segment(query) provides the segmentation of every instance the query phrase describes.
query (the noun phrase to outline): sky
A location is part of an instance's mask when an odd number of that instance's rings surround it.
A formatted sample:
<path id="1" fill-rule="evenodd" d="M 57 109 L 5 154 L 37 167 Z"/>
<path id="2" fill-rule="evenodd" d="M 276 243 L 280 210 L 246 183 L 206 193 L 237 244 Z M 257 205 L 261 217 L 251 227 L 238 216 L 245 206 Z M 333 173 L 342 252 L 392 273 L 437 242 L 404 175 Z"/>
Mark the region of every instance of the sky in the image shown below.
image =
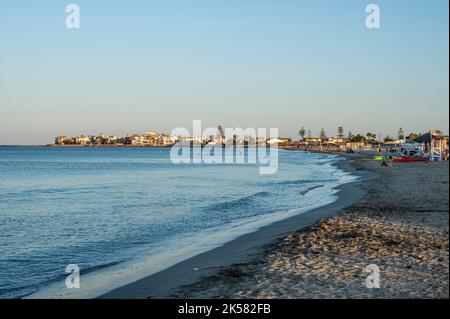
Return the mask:
<path id="1" fill-rule="evenodd" d="M 439 129 L 447 133 L 449 128 L 449 35 L 448 0 L 231 0 L 89 1 L 85 0 L 49 1 L 6 0 L 0 2 L 0 144 L 48 144 L 58 135 L 142 133 L 151 130 L 168 133 L 176 127 L 185 127 L 192 131 L 192 120 L 201 120 L 204 126 L 279 128 L 279 136 L 296 137 L 301 125 L 317 135 L 322 127 L 329 136 L 336 134 L 338 125 L 354 132 L 396 135 L 400 126 L 407 133 Z M 376 3 L 381 9 L 381 29 L 368 29 L 365 24 L 366 5 Z M 80 6 L 80 29 L 66 29 L 66 5 L 74 3 Z"/>

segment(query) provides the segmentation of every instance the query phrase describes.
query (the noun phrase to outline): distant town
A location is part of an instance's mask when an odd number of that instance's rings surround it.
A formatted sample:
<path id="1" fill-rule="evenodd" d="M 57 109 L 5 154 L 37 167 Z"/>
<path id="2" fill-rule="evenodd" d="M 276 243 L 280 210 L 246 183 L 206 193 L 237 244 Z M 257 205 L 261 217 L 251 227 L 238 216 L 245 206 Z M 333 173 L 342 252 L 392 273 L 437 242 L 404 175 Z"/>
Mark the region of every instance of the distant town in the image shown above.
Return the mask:
<path id="1" fill-rule="evenodd" d="M 101 133 L 96 135 L 83 135 L 72 137 L 62 135 L 55 138 L 54 144 L 49 144 L 49 146 L 79 146 L 92 147 L 99 146 L 164 147 L 168 147 L 173 145 L 178 142 L 187 142 L 205 145 L 218 145 L 222 144 L 247 145 L 277 144 L 281 147 L 292 149 L 335 151 L 340 151 L 348 149 L 374 149 L 378 147 L 394 147 L 408 143 L 420 143 L 438 139 L 443 141 L 444 147 L 448 147 L 448 136 L 444 135 L 440 130 L 431 130 L 425 133 L 412 133 L 406 134 L 402 128 L 399 129 L 396 137 L 386 136 L 382 138 L 378 135 L 370 132 L 363 134 L 359 133 L 355 134 L 350 131 L 344 133 L 344 127 L 338 127 L 336 131 L 337 134 L 329 137 L 323 128 L 320 131 L 319 136 L 312 136 L 311 131 L 301 127 L 298 133 L 299 139 L 294 139 L 285 137 L 269 138 L 255 138 L 247 135 L 241 136 L 234 135 L 230 138 L 225 137 L 222 127 L 219 125 L 217 136 L 201 137 L 193 136 L 189 137 L 183 136 L 176 136 L 150 131 L 143 134 L 128 134 L 122 137 L 114 135 L 105 135 Z"/>
<path id="2" fill-rule="evenodd" d="M 143 134 L 129 134 L 123 137 L 112 135 L 108 136 L 101 133 L 96 135 L 82 135 L 75 137 L 71 137 L 64 135 L 56 136 L 54 144 L 48 144 L 51 146 L 117 146 L 152 147 L 164 147 L 171 146 L 178 142 L 196 143 L 198 145 L 218 145 L 231 143 L 235 145 L 262 144 L 266 143 L 271 144 L 288 144 L 292 143 L 292 138 L 256 138 L 246 135 L 239 137 L 235 135 L 231 138 L 226 138 L 223 133 L 216 136 L 211 136 L 207 137 L 193 136 L 189 137 L 185 136 L 176 136 L 153 132 L 147 132 Z"/>
<path id="3" fill-rule="evenodd" d="M 166 146 L 170 146 L 178 141 L 178 137 L 168 135 L 155 132 L 147 132 L 143 134 L 127 134 L 126 136 L 122 137 L 114 135 L 105 135 L 102 133 L 95 135 L 82 135 L 74 137 L 70 137 L 65 135 L 57 136 L 54 143 L 55 146 L 153 146 L 157 147 Z"/>

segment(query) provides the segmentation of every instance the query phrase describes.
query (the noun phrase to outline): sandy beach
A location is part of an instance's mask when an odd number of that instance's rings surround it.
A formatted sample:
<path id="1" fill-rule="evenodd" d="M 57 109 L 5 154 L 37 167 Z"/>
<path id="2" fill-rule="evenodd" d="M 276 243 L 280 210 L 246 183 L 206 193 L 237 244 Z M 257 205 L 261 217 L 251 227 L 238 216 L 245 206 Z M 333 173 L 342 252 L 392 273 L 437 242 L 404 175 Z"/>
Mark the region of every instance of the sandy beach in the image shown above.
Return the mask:
<path id="1" fill-rule="evenodd" d="M 367 154 L 346 155 L 347 160 L 336 165 L 361 177 L 360 181 L 340 186 L 339 199 L 334 203 L 262 228 L 258 231 L 241 237 L 223 246 L 180 263 L 163 271 L 108 293 L 101 298 L 365 298 L 449 298 L 449 271 L 448 194 L 449 172 L 448 163 L 395 163 L 389 167 L 381 167 L 379 162 L 372 161 Z M 380 271 L 380 288 L 369 289 L 366 285 L 366 268 L 370 265 L 376 265 Z"/>

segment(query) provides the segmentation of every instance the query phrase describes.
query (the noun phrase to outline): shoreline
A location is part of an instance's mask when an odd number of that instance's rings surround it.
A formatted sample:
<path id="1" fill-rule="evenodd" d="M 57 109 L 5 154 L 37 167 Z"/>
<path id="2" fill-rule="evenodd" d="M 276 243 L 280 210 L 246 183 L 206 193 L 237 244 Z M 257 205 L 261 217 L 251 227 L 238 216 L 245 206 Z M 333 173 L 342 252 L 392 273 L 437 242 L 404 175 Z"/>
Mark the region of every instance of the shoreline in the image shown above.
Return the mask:
<path id="1" fill-rule="evenodd" d="M 277 240 L 276 244 L 265 248 L 264 253 L 251 260 L 217 268 L 213 275 L 206 277 L 195 283 L 179 287 L 170 297 L 185 299 L 217 298 L 222 299 L 434 299 L 449 299 L 449 209 L 448 202 L 449 180 L 448 162 L 434 163 L 396 163 L 386 166 L 370 159 L 371 152 L 347 155 L 353 159 L 355 170 L 375 172 L 376 179 L 359 185 L 367 192 L 360 200 L 343 208 L 337 215 L 321 219 L 311 227 L 291 233 Z"/>
<path id="2" fill-rule="evenodd" d="M 263 227 L 256 231 L 241 236 L 221 246 L 182 261 L 166 269 L 139 280 L 118 288 L 98 297 L 102 299 L 126 299 L 171 298 L 177 288 L 195 283 L 215 273 L 217 269 L 239 263 L 245 263 L 261 257 L 268 248 L 275 246 L 281 238 L 310 227 L 322 219 L 332 217 L 339 213 L 343 208 L 359 201 L 366 195 L 366 189 L 362 186 L 373 181 L 377 174 L 368 170 L 362 170 L 354 160 L 344 154 L 332 154 L 341 156 L 345 159 L 332 163 L 339 169 L 359 177 L 359 179 L 336 187 L 338 199 L 332 203 Z"/>
<path id="3" fill-rule="evenodd" d="M 51 144 L 46 144 L 45 147 L 58 148 L 169 148 L 173 146 L 174 145 L 138 145 L 140 144 L 135 145 L 121 144 L 122 145 L 112 144 L 85 145 L 81 144 L 69 144 L 65 145 Z"/>

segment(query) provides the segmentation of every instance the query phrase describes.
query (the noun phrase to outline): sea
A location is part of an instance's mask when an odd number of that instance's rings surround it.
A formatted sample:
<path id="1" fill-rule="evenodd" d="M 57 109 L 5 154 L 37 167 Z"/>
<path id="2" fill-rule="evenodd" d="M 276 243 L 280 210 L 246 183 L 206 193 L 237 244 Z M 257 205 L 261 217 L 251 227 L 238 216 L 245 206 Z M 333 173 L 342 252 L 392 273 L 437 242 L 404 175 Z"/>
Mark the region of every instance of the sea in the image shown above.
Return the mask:
<path id="1" fill-rule="evenodd" d="M 260 174 L 258 164 L 223 164 L 173 163 L 170 158 L 170 148 L 66 147 L 10 147 L 0 147 L 0 298 L 93 298 L 126 284 L 162 270 L 181 261 L 224 244 L 242 235 L 287 218 L 333 202 L 339 197 L 337 186 L 354 181 L 356 177 L 337 168 L 334 164 L 344 159 L 336 155 L 280 150 L 278 154 L 278 171 L 271 175 Z M 68 287 L 67 280 L 74 270 L 68 265 L 76 265 L 80 272 L 80 287 Z"/>

